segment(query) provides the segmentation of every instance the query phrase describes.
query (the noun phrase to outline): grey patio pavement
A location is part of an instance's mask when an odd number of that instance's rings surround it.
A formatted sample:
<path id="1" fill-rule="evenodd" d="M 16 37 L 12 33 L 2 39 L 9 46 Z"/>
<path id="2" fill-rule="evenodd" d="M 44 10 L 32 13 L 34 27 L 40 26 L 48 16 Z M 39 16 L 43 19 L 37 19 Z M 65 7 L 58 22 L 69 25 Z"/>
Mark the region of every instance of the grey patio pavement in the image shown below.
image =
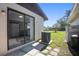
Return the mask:
<path id="1" fill-rule="evenodd" d="M 32 43 L 17 50 L 7 54 L 6 56 L 57 56 L 57 55 L 59 51 L 60 50 L 56 48 L 54 49 L 53 49 L 50 47 L 44 44 L 37 42 L 33 43 Z M 44 49 L 44 50 L 43 51 L 43 49 Z"/>

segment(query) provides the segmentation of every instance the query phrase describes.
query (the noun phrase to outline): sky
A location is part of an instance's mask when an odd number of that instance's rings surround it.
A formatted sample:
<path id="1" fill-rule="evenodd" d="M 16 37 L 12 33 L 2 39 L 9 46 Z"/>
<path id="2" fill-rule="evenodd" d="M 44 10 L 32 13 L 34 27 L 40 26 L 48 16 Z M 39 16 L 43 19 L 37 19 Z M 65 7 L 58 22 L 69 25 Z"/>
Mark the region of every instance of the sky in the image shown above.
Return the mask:
<path id="1" fill-rule="evenodd" d="M 44 22 L 44 25 L 45 27 L 50 26 L 50 27 L 54 25 L 58 19 L 59 19 L 65 15 L 66 14 L 66 10 L 68 10 L 72 9 L 73 5 L 74 4 L 68 3 L 39 3 L 39 4 L 41 8 L 48 18 L 48 20 Z"/>

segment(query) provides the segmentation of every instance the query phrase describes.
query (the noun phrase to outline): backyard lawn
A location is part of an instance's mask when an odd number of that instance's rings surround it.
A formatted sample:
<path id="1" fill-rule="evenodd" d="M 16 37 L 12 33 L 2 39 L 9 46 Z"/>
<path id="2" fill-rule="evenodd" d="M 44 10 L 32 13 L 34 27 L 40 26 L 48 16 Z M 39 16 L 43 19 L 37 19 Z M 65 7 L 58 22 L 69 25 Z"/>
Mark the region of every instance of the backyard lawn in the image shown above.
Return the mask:
<path id="1" fill-rule="evenodd" d="M 53 48 L 59 48 L 60 50 L 61 51 L 57 54 L 60 56 L 70 56 L 71 54 L 66 43 L 65 41 L 64 43 L 65 37 L 65 32 L 63 31 L 59 31 L 55 33 L 56 32 L 51 31 L 51 37 L 52 43 L 49 45 Z"/>

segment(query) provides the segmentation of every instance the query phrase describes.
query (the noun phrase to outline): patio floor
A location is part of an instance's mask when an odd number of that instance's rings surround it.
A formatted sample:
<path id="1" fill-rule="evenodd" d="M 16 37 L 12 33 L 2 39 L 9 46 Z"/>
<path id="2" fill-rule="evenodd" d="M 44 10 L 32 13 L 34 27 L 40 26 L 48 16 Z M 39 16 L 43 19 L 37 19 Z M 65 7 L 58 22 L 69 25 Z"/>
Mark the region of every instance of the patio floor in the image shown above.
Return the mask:
<path id="1" fill-rule="evenodd" d="M 35 42 L 36 43 L 32 43 L 17 50 L 7 54 L 6 56 L 57 56 L 57 55 L 60 50 L 60 49 L 57 48 L 53 49 L 51 47 L 44 44 L 43 43 Z"/>

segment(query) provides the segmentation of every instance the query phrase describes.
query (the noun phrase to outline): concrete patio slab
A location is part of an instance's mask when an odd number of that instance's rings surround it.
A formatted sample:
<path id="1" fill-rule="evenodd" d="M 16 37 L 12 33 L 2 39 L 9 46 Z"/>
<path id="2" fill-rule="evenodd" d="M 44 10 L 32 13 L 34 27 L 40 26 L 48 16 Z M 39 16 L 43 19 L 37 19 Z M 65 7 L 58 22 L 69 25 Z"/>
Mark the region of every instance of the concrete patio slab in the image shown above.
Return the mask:
<path id="1" fill-rule="evenodd" d="M 45 55 L 41 53 L 38 53 L 34 56 L 45 56 Z"/>
<path id="2" fill-rule="evenodd" d="M 48 54 L 50 52 L 46 49 L 41 52 L 44 54 Z"/>
<path id="3" fill-rule="evenodd" d="M 49 50 L 53 49 L 49 46 L 45 49 Z"/>
<path id="4" fill-rule="evenodd" d="M 57 56 L 58 54 L 58 53 L 54 51 L 50 51 L 49 54 L 52 56 Z"/>
<path id="5" fill-rule="evenodd" d="M 59 48 L 55 48 L 52 50 L 58 53 L 60 52 L 60 49 Z"/>
<path id="6" fill-rule="evenodd" d="M 42 50 L 45 46 L 46 48 L 46 45 L 38 42 L 34 43 L 36 44 L 33 43 L 25 46 L 17 50 L 7 54 L 6 56 L 45 56 L 45 54 L 44 55 L 41 51 L 40 53 L 41 48 Z M 45 49 L 44 53 L 48 54 L 46 53 L 48 53 L 48 49 L 47 52 Z M 34 44 L 34 45 L 33 46 L 33 44 Z"/>
<path id="7" fill-rule="evenodd" d="M 65 38 L 64 42 L 67 43 L 67 40 Z"/>
<path id="8" fill-rule="evenodd" d="M 52 55 L 48 55 L 46 56 L 50 56 Z"/>
<path id="9" fill-rule="evenodd" d="M 35 49 L 32 49 L 31 51 L 26 54 L 33 56 L 37 54 L 38 52 L 39 54 L 39 51 Z"/>
<path id="10" fill-rule="evenodd" d="M 26 55 L 22 55 L 25 56 L 30 56 L 32 55 L 24 54 Z"/>

